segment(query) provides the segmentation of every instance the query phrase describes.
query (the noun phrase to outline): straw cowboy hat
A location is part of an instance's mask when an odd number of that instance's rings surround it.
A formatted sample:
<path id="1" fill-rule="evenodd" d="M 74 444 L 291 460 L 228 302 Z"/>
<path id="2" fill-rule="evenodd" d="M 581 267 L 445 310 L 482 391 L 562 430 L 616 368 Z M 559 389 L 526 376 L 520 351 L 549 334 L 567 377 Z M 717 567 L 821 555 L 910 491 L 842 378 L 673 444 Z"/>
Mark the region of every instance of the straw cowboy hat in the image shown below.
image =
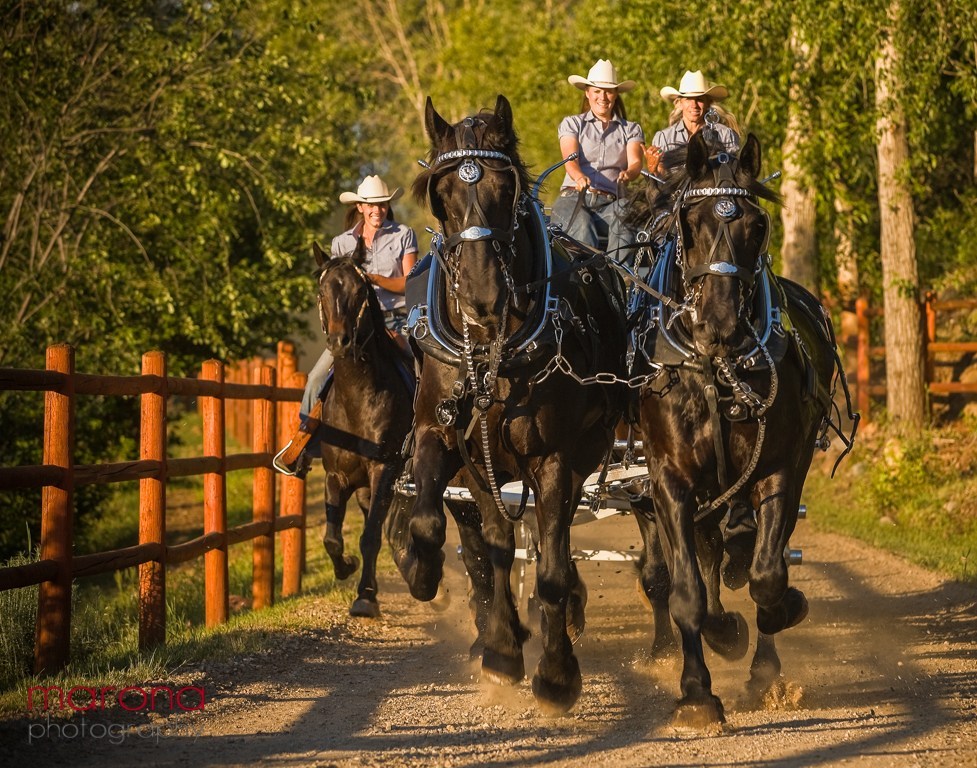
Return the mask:
<path id="1" fill-rule="evenodd" d="M 678 89 L 667 86 L 660 89 L 660 95 L 664 100 L 673 102 L 678 98 L 689 98 L 708 97 L 715 101 L 721 101 L 729 95 L 726 86 L 709 83 L 704 77 L 700 69 L 696 71 L 686 71 L 682 78 Z"/>
<path id="2" fill-rule="evenodd" d="M 636 86 L 635 81 L 631 80 L 618 81 L 615 67 L 610 61 L 601 59 L 596 62 L 590 70 L 586 78 L 576 75 L 568 76 L 568 82 L 581 90 L 585 90 L 589 87 L 595 87 L 608 90 L 615 89 L 620 92 L 627 92 Z"/>
<path id="3" fill-rule="evenodd" d="M 386 183 L 377 175 L 365 177 L 355 192 L 343 192 L 340 196 L 340 202 L 346 204 L 361 203 L 376 204 L 389 202 L 401 196 L 403 190 L 399 187 L 390 193 Z"/>

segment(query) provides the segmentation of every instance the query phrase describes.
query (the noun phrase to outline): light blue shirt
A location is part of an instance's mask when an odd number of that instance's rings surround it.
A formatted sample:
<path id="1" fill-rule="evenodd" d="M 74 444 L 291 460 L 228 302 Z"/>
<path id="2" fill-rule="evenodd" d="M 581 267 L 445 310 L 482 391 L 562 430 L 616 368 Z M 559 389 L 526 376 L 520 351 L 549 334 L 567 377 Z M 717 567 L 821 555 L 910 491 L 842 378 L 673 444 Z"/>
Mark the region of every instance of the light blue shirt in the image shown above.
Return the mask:
<path id="1" fill-rule="evenodd" d="M 366 251 L 366 258 L 363 267 L 366 272 L 386 277 L 400 277 L 404 275 L 403 264 L 403 257 L 408 254 L 416 254 L 418 250 L 416 235 L 410 227 L 388 219 L 375 234 L 372 245 Z M 356 248 L 358 239 L 362 234 L 364 223 L 362 220 L 351 229 L 335 237 L 331 244 L 331 258 L 352 256 Z M 406 306 L 404 294 L 394 293 L 375 285 L 374 289 L 382 306 L 385 311 Z"/>
<path id="2" fill-rule="evenodd" d="M 663 152 L 687 145 L 689 141 L 690 136 L 683 120 L 679 118 L 675 123 L 662 130 L 656 131 L 651 144 L 660 148 Z M 739 137 L 732 129 L 722 123 L 716 123 L 715 128 L 727 152 L 734 154 L 739 152 Z M 700 130 L 704 131 L 708 129 L 707 125 Z"/>
<path id="3" fill-rule="evenodd" d="M 577 139 L 579 146 L 578 164 L 594 188 L 617 195 L 619 191 L 617 181 L 619 174 L 628 168 L 627 144 L 644 142 L 644 134 L 640 125 L 617 116 L 612 117 L 606 129 L 592 111 L 564 118 L 558 129 L 558 137 L 573 136 Z M 563 187 L 575 187 L 574 183 L 567 172 L 562 183 Z"/>

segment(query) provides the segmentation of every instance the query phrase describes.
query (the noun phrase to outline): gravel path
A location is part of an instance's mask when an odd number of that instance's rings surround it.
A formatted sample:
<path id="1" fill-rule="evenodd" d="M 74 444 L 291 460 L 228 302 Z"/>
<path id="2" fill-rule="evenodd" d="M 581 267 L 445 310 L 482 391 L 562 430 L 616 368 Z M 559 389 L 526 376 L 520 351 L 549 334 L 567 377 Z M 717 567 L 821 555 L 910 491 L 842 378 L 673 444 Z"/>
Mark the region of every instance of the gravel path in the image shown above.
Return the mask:
<path id="1" fill-rule="evenodd" d="M 977 590 L 952 583 L 850 539 L 818 533 L 802 522 L 791 544 L 803 548 L 805 564 L 792 569 L 792 580 L 811 600 L 809 619 L 779 637 L 788 695 L 764 710 L 751 710 L 738 703 L 748 672 L 748 658 L 732 664 L 707 651 L 716 693 L 725 701 L 728 723 L 721 733 L 704 736 L 676 732 L 667 725 L 678 690 L 678 663 L 649 659 L 650 613 L 638 598 L 631 565 L 582 562 L 580 571 L 589 588 L 588 627 L 576 647 L 584 677 L 583 695 L 569 715 L 553 720 L 537 715 L 527 681 L 504 695 L 481 690 L 477 665 L 467 659 L 472 633 L 460 561 L 448 556 L 447 598 L 438 610 L 412 600 L 403 584 L 389 577 L 381 582 L 382 619 L 356 621 L 323 601 L 303 609 L 301 628 L 269 637 L 268 653 L 189 671 L 187 679 L 171 683 L 201 685 L 207 693 L 204 711 L 160 715 L 151 720 L 114 710 L 86 720 L 87 734 L 37 730 L 43 721 L 14 720 L 0 724 L 0 765 L 14 765 L 29 757 L 37 765 L 105 766 L 109 760 L 126 765 L 252 766 L 505 766 L 509 765 L 666 766 L 977 766 Z M 574 546 L 629 549 L 639 541 L 633 519 L 619 518 L 574 528 Z M 727 607 L 745 611 L 753 630 L 752 612 L 743 589 L 726 597 Z M 540 648 L 535 637 L 527 645 L 527 671 L 534 669 Z M 112 744 L 113 725 L 130 727 Z"/>

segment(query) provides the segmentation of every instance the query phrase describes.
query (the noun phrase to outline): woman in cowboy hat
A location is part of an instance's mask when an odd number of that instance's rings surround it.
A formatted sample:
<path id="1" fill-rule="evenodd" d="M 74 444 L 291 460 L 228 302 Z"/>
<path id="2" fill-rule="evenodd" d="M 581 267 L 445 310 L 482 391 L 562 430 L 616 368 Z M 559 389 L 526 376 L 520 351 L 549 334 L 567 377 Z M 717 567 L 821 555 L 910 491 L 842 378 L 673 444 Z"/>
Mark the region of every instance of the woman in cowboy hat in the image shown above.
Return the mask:
<path id="1" fill-rule="evenodd" d="M 716 108 L 721 120 L 734 126 L 717 123 L 714 127 L 720 141 L 728 152 L 737 153 L 739 148 L 739 137 L 735 129 L 735 121 L 730 114 L 717 105 L 727 97 L 729 92 L 725 86 L 711 83 L 706 80 L 701 71 L 685 71 L 677 90 L 669 85 L 661 88 L 660 94 L 663 99 L 674 104 L 668 127 L 655 133 L 651 145 L 644 151 L 649 171 L 653 173 L 658 170 L 661 157 L 664 152 L 687 144 L 691 136 L 706 125 L 705 117 L 710 107 Z"/>
<path id="2" fill-rule="evenodd" d="M 363 268 L 373 285 L 384 312 L 385 323 L 391 334 L 406 351 L 407 346 L 400 332 L 407 319 L 404 294 L 407 275 L 416 261 L 418 250 L 416 235 L 411 228 L 395 221 L 390 203 L 401 196 L 402 188 L 396 188 L 391 194 L 386 183 L 377 175 L 365 177 L 355 192 L 343 192 L 339 198 L 341 203 L 353 206 L 348 210 L 345 222 L 348 228 L 331 241 L 331 259 L 353 255 L 361 237 L 367 250 Z M 300 409 L 301 424 L 297 433 L 275 458 L 274 466 L 286 474 L 304 475 L 310 467 L 317 441 L 309 442 L 321 422 L 321 396 L 333 369 L 333 358 L 328 349 L 324 349 L 318 361 L 309 373 Z"/>
<path id="3" fill-rule="evenodd" d="M 619 80 L 614 65 L 608 60 L 598 60 L 586 77 L 571 75 L 567 81 L 584 92 L 580 113 L 563 118 L 558 130 L 561 152 L 564 159 L 576 151 L 579 157 L 566 163 L 560 194 L 552 208 L 552 218 L 569 236 L 596 248 L 600 237 L 607 237 L 607 251 L 612 252 L 631 241 L 629 230 L 623 225 L 621 195 L 624 185 L 636 178 L 641 171 L 644 136 L 641 126 L 627 119 L 621 94 L 635 88 L 634 80 Z"/>

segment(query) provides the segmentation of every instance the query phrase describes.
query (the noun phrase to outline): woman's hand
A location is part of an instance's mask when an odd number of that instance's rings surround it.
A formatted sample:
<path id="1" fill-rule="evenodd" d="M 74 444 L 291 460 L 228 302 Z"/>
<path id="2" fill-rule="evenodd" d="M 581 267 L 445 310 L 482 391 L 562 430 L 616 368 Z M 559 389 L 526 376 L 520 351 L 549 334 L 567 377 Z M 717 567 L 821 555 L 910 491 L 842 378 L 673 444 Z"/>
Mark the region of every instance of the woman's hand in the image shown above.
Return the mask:
<path id="1" fill-rule="evenodd" d="M 658 170 L 662 154 L 662 149 L 654 145 L 646 147 L 644 151 L 645 159 L 649 172 L 654 173 Z"/>

